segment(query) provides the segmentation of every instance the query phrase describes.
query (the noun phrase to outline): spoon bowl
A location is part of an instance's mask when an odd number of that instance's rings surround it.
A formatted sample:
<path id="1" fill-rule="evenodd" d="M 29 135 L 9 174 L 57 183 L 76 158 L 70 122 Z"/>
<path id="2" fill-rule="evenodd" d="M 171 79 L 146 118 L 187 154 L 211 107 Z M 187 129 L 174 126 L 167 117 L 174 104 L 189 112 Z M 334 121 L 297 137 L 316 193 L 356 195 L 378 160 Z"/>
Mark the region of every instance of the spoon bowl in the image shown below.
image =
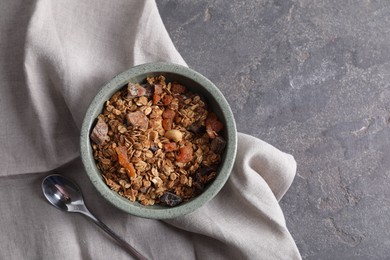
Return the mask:
<path id="1" fill-rule="evenodd" d="M 46 177 L 42 183 L 42 187 L 43 193 L 46 198 L 52 205 L 61 210 L 69 212 L 80 212 L 80 206 L 85 205 L 83 199 L 81 191 L 78 186 L 74 183 L 58 174 L 54 174 Z"/>
<path id="2" fill-rule="evenodd" d="M 142 260 L 146 258 L 142 255 L 122 238 L 114 232 L 98 219 L 89 211 L 84 202 L 83 198 L 82 193 L 78 185 L 70 180 L 61 175 L 57 174 L 46 176 L 42 182 L 42 190 L 44 195 L 51 205 L 63 211 L 68 212 L 74 212 L 79 213 L 85 216 L 94 222 L 98 226 L 113 238 L 120 245 L 128 252 L 137 258 Z"/>

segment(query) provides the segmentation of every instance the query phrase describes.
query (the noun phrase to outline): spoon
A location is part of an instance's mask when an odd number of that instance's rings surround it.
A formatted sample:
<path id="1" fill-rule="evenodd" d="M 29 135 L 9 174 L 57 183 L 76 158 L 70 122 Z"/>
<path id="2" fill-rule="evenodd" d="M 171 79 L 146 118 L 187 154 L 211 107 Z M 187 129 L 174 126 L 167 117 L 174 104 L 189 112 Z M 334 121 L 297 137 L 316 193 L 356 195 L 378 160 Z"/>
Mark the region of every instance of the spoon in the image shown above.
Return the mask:
<path id="1" fill-rule="evenodd" d="M 129 244 L 125 240 L 115 233 L 103 223 L 90 213 L 85 204 L 83 198 L 81 191 L 77 184 L 74 183 L 65 177 L 58 174 L 54 174 L 46 177 L 42 182 L 42 190 L 44 195 L 49 202 L 55 207 L 61 210 L 68 212 L 74 212 L 82 214 L 90 219 L 98 226 L 102 229 L 109 235 L 116 240 L 117 243 L 134 256 L 138 259 L 143 260 L 147 259 L 143 256 L 135 249 Z"/>

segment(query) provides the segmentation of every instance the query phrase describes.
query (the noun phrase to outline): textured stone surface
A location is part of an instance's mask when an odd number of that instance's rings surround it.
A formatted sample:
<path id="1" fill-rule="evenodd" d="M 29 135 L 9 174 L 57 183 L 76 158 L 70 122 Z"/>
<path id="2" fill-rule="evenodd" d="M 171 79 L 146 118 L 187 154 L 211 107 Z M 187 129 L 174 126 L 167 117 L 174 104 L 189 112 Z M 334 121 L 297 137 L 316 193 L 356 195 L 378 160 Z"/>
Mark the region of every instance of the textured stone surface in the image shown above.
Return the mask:
<path id="1" fill-rule="evenodd" d="M 216 1 L 162 0 L 157 2 L 166 27 L 179 51 L 190 66 L 212 80 L 226 96 L 235 114 L 239 131 L 254 135 L 295 156 L 298 163 L 297 176 L 291 188 L 281 202 L 288 226 L 304 259 L 384 259 L 390 256 L 390 95 L 390 2 L 386 0 L 363 0 L 349 1 L 327 0 L 247 0 Z"/>

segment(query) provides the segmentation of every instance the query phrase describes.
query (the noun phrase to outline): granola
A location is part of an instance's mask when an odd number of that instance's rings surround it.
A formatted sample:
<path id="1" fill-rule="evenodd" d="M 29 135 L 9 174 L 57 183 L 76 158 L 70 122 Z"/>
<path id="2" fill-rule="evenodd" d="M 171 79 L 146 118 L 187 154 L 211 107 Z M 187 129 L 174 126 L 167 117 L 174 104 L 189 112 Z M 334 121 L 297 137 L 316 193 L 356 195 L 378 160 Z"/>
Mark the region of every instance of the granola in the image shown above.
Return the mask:
<path id="1" fill-rule="evenodd" d="M 163 204 L 170 206 L 175 206 L 194 197 L 201 193 L 205 185 L 216 177 L 217 171 L 226 142 L 220 134 L 224 126 L 219 120 L 215 113 L 209 110 L 204 98 L 187 90 L 186 86 L 176 82 L 167 82 L 163 75 L 147 78 L 144 84 L 130 82 L 106 101 L 102 112 L 97 118 L 97 122 L 91 133 L 93 156 L 105 182 L 110 188 L 131 201 L 137 201 L 143 205 Z"/>

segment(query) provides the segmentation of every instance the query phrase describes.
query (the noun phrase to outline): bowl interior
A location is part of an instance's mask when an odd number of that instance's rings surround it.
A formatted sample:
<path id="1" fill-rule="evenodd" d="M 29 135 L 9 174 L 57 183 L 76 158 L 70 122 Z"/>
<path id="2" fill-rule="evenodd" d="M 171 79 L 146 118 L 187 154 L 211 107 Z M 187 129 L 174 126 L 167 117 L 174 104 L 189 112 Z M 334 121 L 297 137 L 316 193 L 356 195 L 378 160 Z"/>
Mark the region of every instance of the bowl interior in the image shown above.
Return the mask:
<path id="1" fill-rule="evenodd" d="M 143 217 L 160 219 L 176 217 L 191 212 L 205 203 L 216 195 L 225 183 L 229 176 L 232 169 L 236 153 L 237 133 L 233 114 L 226 100 L 220 91 L 207 79 L 198 73 L 188 68 L 177 65 L 164 63 L 156 63 L 150 64 L 140 65 L 122 73 L 106 84 L 93 100 L 86 114 L 83 124 L 81 134 L 81 154 L 84 166 L 88 176 L 100 194 L 115 206 L 131 214 Z M 106 101 L 118 90 L 126 86 L 129 81 L 134 83 L 138 82 L 143 83 L 147 77 L 159 76 L 157 75 L 164 75 L 167 82 L 177 81 L 186 87 L 190 91 L 199 94 L 204 97 L 211 111 L 215 112 L 220 120 L 224 124 L 224 128 L 221 132 L 227 143 L 216 178 L 206 186 L 202 193 L 190 200 L 172 208 L 160 205 L 144 206 L 137 202 L 132 202 L 124 198 L 112 190 L 105 184 L 93 158 L 93 152 L 89 136 L 96 118 L 101 112 Z"/>

